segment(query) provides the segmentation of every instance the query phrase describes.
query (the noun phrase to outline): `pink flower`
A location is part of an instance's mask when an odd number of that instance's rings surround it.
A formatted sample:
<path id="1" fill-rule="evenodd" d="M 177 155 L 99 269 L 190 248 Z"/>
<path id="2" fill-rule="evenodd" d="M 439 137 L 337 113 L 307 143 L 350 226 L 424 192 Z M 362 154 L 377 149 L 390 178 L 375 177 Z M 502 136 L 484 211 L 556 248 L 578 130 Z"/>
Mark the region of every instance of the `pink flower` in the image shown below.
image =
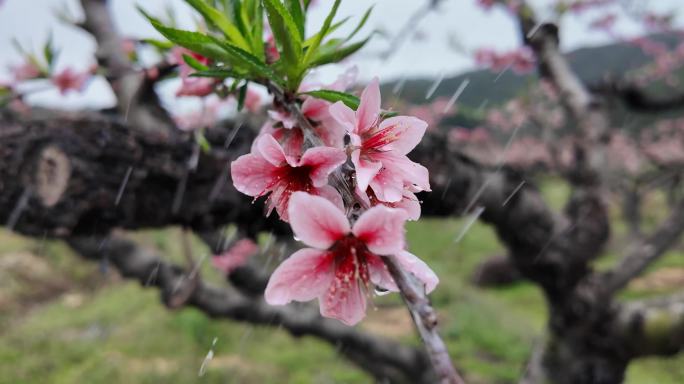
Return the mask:
<path id="1" fill-rule="evenodd" d="M 213 266 L 222 272 L 226 275 L 229 275 L 232 271 L 246 263 L 250 256 L 254 255 L 259 249 L 256 243 L 249 239 L 241 239 L 235 243 L 232 247 L 221 254 L 213 256 L 212 261 Z"/>
<path id="2" fill-rule="evenodd" d="M 63 95 L 72 90 L 74 91 L 81 92 L 84 88 L 92 76 L 91 72 L 87 71 L 83 72 L 76 72 L 71 68 L 67 68 L 51 78 L 52 83 L 59 88 L 61 94 Z"/>
<path id="3" fill-rule="evenodd" d="M 244 103 L 245 108 L 250 112 L 254 113 L 258 112 L 260 107 L 262 103 L 262 99 L 260 94 L 248 86 L 245 98 Z"/>
<path id="4" fill-rule="evenodd" d="M 182 82 L 180 87 L 176 92 L 177 97 L 187 96 L 204 97 L 209 95 L 213 93 L 216 84 L 216 80 L 211 78 L 198 78 L 186 77 L 182 78 Z"/>
<path id="5" fill-rule="evenodd" d="M 428 171 L 425 167 L 412 161 L 406 156 L 421 140 L 427 127 L 426 123 L 418 118 L 406 116 L 397 116 L 380 121 L 380 105 L 381 99 L 378 80 L 376 77 L 362 93 L 360 104 L 356 112 L 341 102 L 334 103 L 329 110 L 333 118 L 350 134 L 352 150 L 351 157 L 356 170 L 356 180 L 359 190 L 364 191 L 370 186 L 379 200 L 387 202 L 396 202 L 402 199 L 404 188 L 408 187 L 413 192 L 430 191 Z"/>
<path id="6" fill-rule="evenodd" d="M 16 66 L 11 67 L 10 69 L 13 75 L 15 82 L 19 82 L 27 80 L 35 79 L 41 77 L 41 71 L 35 63 L 30 60 L 26 60 L 23 64 Z"/>
<path id="7" fill-rule="evenodd" d="M 210 64 L 210 59 L 203 56 L 197 53 L 191 51 L 185 48 L 179 47 L 174 47 L 171 51 L 171 63 L 175 63 L 179 66 L 180 72 L 181 77 L 185 78 L 195 71 L 195 70 L 186 63 L 182 55 L 188 55 L 195 59 L 202 64 L 206 65 Z"/>
<path id="8" fill-rule="evenodd" d="M 234 184 L 237 190 L 243 193 L 256 198 L 270 193 L 267 201 L 268 215 L 274 207 L 283 221 L 288 221 L 288 213 L 287 209 L 291 194 L 297 191 L 303 191 L 322 196 L 342 206 L 341 196 L 332 186 L 328 185 L 328 177 L 332 172 L 346 161 L 347 157 L 343 150 L 329 147 L 317 147 L 308 149 L 299 159 L 286 154 L 280 144 L 269 133 L 258 138 L 250 154 L 243 155 L 231 163 L 231 172 Z"/>
<path id="9" fill-rule="evenodd" d="M 311 121 L 316 135 L 320 138 L 326 146 L 341 148 L 344 146 L 344 141 L 345 129 L 341 125 L 337 124 L 330 114 L 329 109 L 331 103 L 327 101 L 305 95 L 303 95 L 304 101 L 301 107 L 302 114 Z M 287 111 L 279 110 L 273 110 L 268 112 L 269 116 L 277 123 L 281 124 L 283 129 L 297 131 L 291 134 L 281 133 L 273 134 L 286 148 L 286 153 L 289 153 L 288 148 L 297 150 L 294 154 L 301 153 L 301 149 L 296 149 L 294 144 L 291 144 L 281 140 L 278 136 L 287 139 L 297 139 L 300 143 L 302 135 L 296 120 Z M 344 91 L 354 83 L 358 74 L 358 68 L 352 67 L 339 76 L 333 84 L 323 85 L 322 88 L 338 91 Z M 322 87 L 320 85 L 308 84 L 301 85 L 299 91 L 301 93 Z M 272 128 L 277 132 L 281 128 Z"/>
<path id="10" fill-rule="evenodd" d="M 426 264 L 415 256 L 404 250 L 404 225 L 406 217 L 403 211 L 382 206 L 376 206 L 363 213 L 352 227 L 343 213 L 327 200 L 301 192 L 292 194 L 290 208 L 291 226 L 296 236 L 312 248 L 304 248 L 294 253 L 276 269 L 270 279 L 265 292 L 265 300 L 272 305 L 284 305 L 292 301 L 309 301 L 318 297 L 321 315 L 337 319 L 348 325 L 353 325 L 359 322 L 365 314 L 370 283 L 387 290 L 394 291 L 398 290 L 381 257 L 393 256 L 403 269 L 413 274 L 424 283 L 427 292 L 432 292 L 439 280 Z"/>

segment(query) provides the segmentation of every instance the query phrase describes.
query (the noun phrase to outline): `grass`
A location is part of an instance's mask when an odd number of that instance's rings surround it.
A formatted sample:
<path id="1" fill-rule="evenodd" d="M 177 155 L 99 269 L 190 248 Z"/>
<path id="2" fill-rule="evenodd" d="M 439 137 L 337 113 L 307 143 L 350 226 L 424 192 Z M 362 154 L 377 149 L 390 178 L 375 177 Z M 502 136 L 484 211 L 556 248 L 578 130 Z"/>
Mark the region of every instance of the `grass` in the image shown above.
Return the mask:
<path id="1" fill-rule="evenodd" d="M 99 265 L 82 262 L 61 244 L 49 241 L 39 242 L 0 231 L 0 261 L 17 252 L 40 254 L 33 262 L 51 271 L 36 282 L 17 275 L 0 276 L 0 296 L 14 298 L 14 305 L 0 304 L 0 383 L 163 383 L 371 383 L 367 376 L 338 356 L 334 348 L 314 338 L 294 338 L 282 330 L 228 321 L 213 321 L 192 308 L 170 312 L 160 304 L 158 292 L 140 287 L 137 283 L 122 282 L 110 272 L 104 276 Z M 442 329 L 447 345 L 459 367 L 472 383 L 514 383 L 523 371 L 531 349 L 543 333 L 547 311 L 542 296 L 535 286 L 524 282 L 502 289 L 481 290 L 467 283 L 476 265 L 485 258 L 504 251 L 490 227 L 475 223 L 459 242 L 453 241 L 465 224 L 464 220 L 424 219 L 408 226 L 408 241 L 412 250 L 426 260 L 441 276 L 441 284 L 431 297 L 442 318 Z M 409 319 L 395 295 L 377 298 L 377 310 L 372 310 L 360 327 L 409 343 L 416 343 Z M 684 382 L 684 355 L 670 359 L 645 359 L 634 363 L 629 367 L 627 383 L 671 384 Z M 138 232 L 133 236 L 144 245 L 158 247 L 173 260 L 182 261 L 177 244 L 178 229 Z M 606 258 L 597 263 L 597 267 L 606 268 L 618 259 L 617 253 L 624 247 L 624 230 L 618 226 Z M 569 192 L 561 183 L 546 183 L 543 192 L 556 209 Z M 36 288 L 55 279 L 69 283 L 50 299 L 36 299 Z M 684 267 L 682 250 L 674 250 L 652 269 Z M 199 376 L 200 367 L 215 339 L 214 356 L 203 375 Z M 209 279 L 219 283 L 219 276 L 206 262 L 202 272 Z M 624 297 L 641 297 L 650 293 L 631 289 Z M 207 251 L 196 241 L 197 255 Z"/>

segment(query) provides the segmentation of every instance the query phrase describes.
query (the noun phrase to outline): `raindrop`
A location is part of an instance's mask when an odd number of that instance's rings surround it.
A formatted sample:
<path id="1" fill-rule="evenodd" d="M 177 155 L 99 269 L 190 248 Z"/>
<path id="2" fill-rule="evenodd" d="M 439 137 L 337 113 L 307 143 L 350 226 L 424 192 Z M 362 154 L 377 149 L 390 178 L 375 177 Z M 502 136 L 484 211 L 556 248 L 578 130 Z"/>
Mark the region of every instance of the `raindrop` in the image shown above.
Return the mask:
<path id="1" fill-rule="evenodd" d="M 374 294 L 378 296 L 383 296 L 387 295 L 391 293 L 392 292 L 388 290 L 377 286 L 375 286 L 374 290 Z"/>
<path id="2" fill-rule="evenodd" d="M 502 207 L 507 205 L 508 203 L 512 198 L 522 187 L 525 183 L 527 181 L 523 180 L 520 183 L 505 200 L 502 205 Z"/>

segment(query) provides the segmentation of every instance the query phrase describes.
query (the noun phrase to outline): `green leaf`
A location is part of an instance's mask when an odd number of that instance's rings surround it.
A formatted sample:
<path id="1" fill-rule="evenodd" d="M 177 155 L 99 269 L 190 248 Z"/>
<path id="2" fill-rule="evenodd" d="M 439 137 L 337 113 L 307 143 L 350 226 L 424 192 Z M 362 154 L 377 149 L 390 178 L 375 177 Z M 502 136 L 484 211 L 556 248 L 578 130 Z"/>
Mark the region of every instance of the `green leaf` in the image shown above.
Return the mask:
<path id="1" fill-rule="evenodd" d="M 47 64 L 48 69 L 51 71 L 53 68 L 53 66 L 55 59 L 57 53 L 53 45 L 53 41 L 52 36 L 51 34 L 48 40 L 43 49 L 45 60 Z"/>
<path id="2" fill-rule="evenodd" d="M 252 51 L 256 56 L 265 61 L 264 41 L 263 30 L 264 26 L 263 15 L 264 10 L 261 1 L 255 0 L 254 3 L 255 3 L 252 18 L 253 22 L 252 39 L 251 37 L 253 50 Z"/>
<path id="3" fill-rule="evenodd" d="M 357 96 L 343 92 L 332 90 L 328 90 L 324 89 L 322 90 L 318 90 L 302 93 L 320 99 L 325 100 L 334 103 L 340 101 L 342 101 L 345 105 L 354 110 L 357 110 L 360 104 L 360 100 Z M 381 116 L 384 118 L 392 117 L 398 115 L 398 113 L 394 111 L 385 111 L 381 111 Z"/>
<path id="4" fill-rule="evenodd" d="M 374 7 L 375 6 L 371 6 L 365 13 L 356 28 L 347 36 L 346 41 L 348 41 L 352 39 L 363 27 L 366 23 L 369 18 L 370 14 L 371 14 Z"/>
<path id="5" fill-rule="evenodd" d="M 286 4 L 295 23 L 299 32 L 301 40 L 305 38 L 305 14 L 302 8 L 302 4 L 300 0 L 286 0 Z"/>
<path id="6" fill-rule="evenodd" d="M 244 78 L 245 74 L 234 71 L 223 69 L 208 69 L 204 70 L 199 70 L 189 75 L 192 77 L 204 77 L 219 78 L 223 79 L 228 78 L 232 78 L 239 79 Z"/>
<path id="7" fill-rule="evenodd" d="M 281 59 L 286 63 L 285 70 L 288 75 L 291 87 L 299 84 L 293 84 L 298 81 L 299 69 L 301 61 L 302 47 L 302 41 L 295 22 L 289 12 L 279 0 L 262 0 L 265 7 L 271 28 L 274 36 L 281 48 Z"/>
<path id="8" fill-rule="evenodd" d="M 172 42 L 168 41 L 164 41 L 153 39 L 147 38 L 140 40 L 144 43 L 151 45 L 160 50 L 164 51 L 172 49 L 174 45 Z"/>
<path id="9" fill-rule="evenodd" d="M 320 45 L 323 39 L 327 34 L 329 30 L 338 8 L 340 4 L 341 0 L 336 0 L 331 10 L 327 16 L 321 29 L 307 51 L 304 60 L 305 65 L 309 65 L 312 59 L 317 52 Z"/>
<path id="10" fill-rule="evenodd" d="M 358 108 L 360 102 L 359 98 L 353 95 L 343 92 L 332 90 L 322 90 L 317 90 L 303 93 L 309 95 L 316 98 L 328 101 L 333 103 L 341 101 L 350 108 L 354 110 Z"/>
<path id="11" fill-rule="evenodd" d="M 164 26 L 161 22 L 148 14 L 144 10 L 140 9 L 144 16 L 149 20 L 153 27 L 165 37 L 171 41 L 194 52 L 216 60 L 225 60 L 229 58 L 224 49 L 209 36 L 201 33 L 180 30 Z"/>
<path id="12" fill-rule="evenodd" d="M 211 150 L 211 145 L 210 143 L 202 132 L 198 130 L 198 131 L 195 132 L 195 139 L 200 148 L 203 153 L 209 153 Z"/>
<path id="13" fill-rule="evenodd" d="M 218 10 L 212 7 L 203 0 L 184 0 L 202 15 L 208 23 L 220 29 L 229 40 L 235 45 L 245 50 L 250 50 L 250 46 L 236 25 L 231 22 L 226 15 L 222 13 Z"/>
<path id="14" fill-rule="evenodd" d="M 231 57 L 231 64 L 239 63 L 241 67 L 245 67 L 258 76 L 264 78 L 272 80 L 281 83 L 282 81 L 274 71 L 257 57 L 252 54 L 230 44 L 224 43 L 219 46 Z"/>
<path id="15" fill-rule="evenodd" d="M 186 54 L 182 54 L 182 56 L 184 60 L 191 68 L 196 70 L 197 71 L 205 71 L 209 69 L 210 68 L 198 61 L 198 60 L 191 56 Z"/>
<path id="16" fill-rule="evenodd" d="M 329 30 L 328 30 L 327 34 L 330 34 L 336 30 L 351 18 L 349 17 L 345 17 L 345 18 L 334 24 L 330 26 Z M 307 48 L 310 47 L 313 42 L 317 39 L 321 32 L 320 31 L 314 35 L 310 37 L 303 43 L 303 47 Z"/>
<path id="17" fill-rule="evenodd" d="M 240 88 L 238 96 L 238 103 L 237 108 L 238 112 L 242 110 L 243 109 L 247 91 L 248 86 L 248 82 L 244 82 L 246 83 L 241 87 Z"/>
<path id="18" fill-rule="evenodd" d="M 366 39 L 356 43 L 351 44 L 347 46 L 335 49 L 329 52 L 321 54 L 315 57 L 311 64 L 312 67 L 338 62 L 353 54 L 363 47 L 370 39 L 370 37 L 366 38 Z"/>

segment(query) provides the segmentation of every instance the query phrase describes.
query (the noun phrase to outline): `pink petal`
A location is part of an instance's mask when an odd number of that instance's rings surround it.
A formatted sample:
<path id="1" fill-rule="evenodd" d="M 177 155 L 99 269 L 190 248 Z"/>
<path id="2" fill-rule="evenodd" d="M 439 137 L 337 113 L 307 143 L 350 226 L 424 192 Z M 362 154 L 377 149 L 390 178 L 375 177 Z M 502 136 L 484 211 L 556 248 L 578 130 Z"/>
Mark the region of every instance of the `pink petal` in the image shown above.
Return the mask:
<path id="1" fill-rule="evenodd" d="M 338 101 L 329 107 L 329 112 L 335 122 L 344 128 L 348 133 L 356 132 L 356 116 L 354 111 L 342 102 Z"/>
<path id="2" fill-rule="evenodd" d="M 407 251 L 403 250 L 394 255 L 394 256 L 397 261 L 404 270 L 412 274 L 425 285 L 426 294 L 433 291 L 439 282 L 439 278 L 437 276 L 430 268 L 427 264 L 416 256 Z"/>
<path id="3" fill-rule="evenodd" d="M 264 296 L 267 303 L 271 305 L 285 305 L 292 301 L 308 301 L 321 296 L 327 291 L 333 278 L 333 261 L 330 253 L 310 248 L 304 248 L 294 253 L 279 266 L 271 276 L 267 285 Z"/>
<path id="4" fill-rule="evenodd" d="M 335 272 L 333 280 L 327 292 L 319 298 L 320 312 L 322 316 L 338 319 L 345 324 L 351 326 L 356 324 L 365 316 L 366 310 L 366 299 L 358 280 L 353 277 L 353 273 L 348 273 L 349 271 L 340 271 L 338 268 Z"/>
<path id="5" fill-rule="evenodd" d="M 307 166 L 311 167 L 310 176 L 312 182 L 315 187 L 320 187 L 328 183 L 328 176 L 337 168 L 346 162 L 347 156 L 343 149 L 328 147 L 315 147 L 307 150 L 304 154 L 299 162 L 298 166 Z"/>
<path id="6" fill-rule="evenodd" d="M 336 241 L 343 237 L 350 232 L 349 224 L 348 220 L 343 213 L 332 203 L 323 197 L 315 196 L 302 192 L 296 192 L 291 195 L 288 209 L 290 224 L 295 235 L 304 243 L 320 249 L 327 249 Z"/>
<path id="7" fill-rule="evenodd" d="M 405 190 L 404 196 L 401 200 L 397 202 L 392 204 L 392 207 L 404 210 L 407 215 L 407 220 L 414 221 L 419 220 L 421 213 L 421 207 L 420 203 L 414 194 Z"/>
<path id="8" fill-rule="evenodd" d="M 393 138 L 391 142 L 382 148 L 386 150 L 391 150 L 398 154 L 406 154 L 413 150 L 422 139 L 427 128 L 427 123 L 417 118 L 408 116 L 396 116 L 385 120 L 380 123 L 379 130 L 382 131 L 388 130 L 387 135 Z"/>
<path id="9" fill-rule="evenodd" d="M 374 253 L 380 255 L 388 255 L 398 253 L 403 249 L 404 243 L 404 224 L 406 220 L 406 213 L 398 209 L 393 209 L 380 205 L 371 208 L 362 214 L 353 226 L 352 231 L 355 236 L 366 244 L 369 250 Z"/>
<path id="10" fill-rule="evenodd" d="M 247 195 L 256 197 L 261 195 L 273 182 L 272 173 L 275 168 L 272 164 L 265 160 L 261 157 L 253 154 L 247 154 L 240 157 L 231 163 L 231 175 L 235 188 L 242 193 Z"/>
<path id="11" fill-rule="evenodd" d="M 249 239 L 242 239 L 238 241 L 231 247 L 220 255 L 216 255 L 212 257 L 212 264 L 213 266 L 227 275 L 237 268 L 245 264 L 250 257 L 258 251 L 258 245 Z"/>
<path id="12" fill-rule="evenodd" d="M 308 118 L 316 121 L 320 121 L 329 116 L 329 110 L 330 103 L 324 100 L 319 99 L 312 97 L 307 97 L 304 101 L 301 108 L 303 114 Z"/>
<path id="13" fill-rule="evenodd" d="M 258 138 L 256 143 L 256 147 L 263 158 L 275 166 L 278 166 L 282 164 L 286 161 L 286 157 L 285 153 L 283 149 L 276 139 L 270 134 L 264 134 Z"/>
<path id="14" fill-rule="evenodd" d="M 379 81 L 376 76 L 367 86 L 362 93 L 359 106 L 356 113 L 357 119 L 357 133 L 360 134 L 372 127 L 377 121 L 379 117 L 381 100 L 379 85 Z"/>
<path id="15" fill-rule="evenodd" d="M 389 163 L 385 166 L 383 162 L 383 166 L 376 176 L 371 180 L 369 184 L 378 200 L 391 203 L 398 202 L 403 198 L 404 188 L 405 181 L 402 172 L 393 165 Z"/>
<path id="16" fill-rule="evenodd" d="M 392 174 L 392 179 L 399 177 L 402 179 L 405 186 L 411 186 L 412 192 L 425 191 L 430 191 L 429 176 L 429 171 L 423 166 L 410 160 L 407 156 L 390 152 L 373 153 L 372 160 L 381 162 L 386 171 Z"/>
<path id="17" fill-rule="evenodd" d="M 315 195 L 320 196 L 326 199 L 335 205 L 340 211 L 344 212 L 345 208 L 344 207 L 343 199 L 339 192 L 333 187 L 329 185 L 325 185 L 321 187 L 314 189 Z"/>
<path id="18" fill-rule="evenodd" d="M 352 152 L 351 157 L 353 165 L 354 163 L 356 174 L 356 181 L 357 185 L 360 190 L 365 191 L 373 178 L 375 177 L 382 167 L 382 164 L 379 162 L 368 161 L 368 160 L 361 158 L 361 152 L 358 148 Z"/>
<path id="19" fill-rule="evenodd" d="M 371 282 L 377 286 L 384 289 L 395 292 L 398 292 L 399 290 L 390 273 L 387 267 L 380 256 L 372 256 L 367 258 L 368 268 Z"/>

